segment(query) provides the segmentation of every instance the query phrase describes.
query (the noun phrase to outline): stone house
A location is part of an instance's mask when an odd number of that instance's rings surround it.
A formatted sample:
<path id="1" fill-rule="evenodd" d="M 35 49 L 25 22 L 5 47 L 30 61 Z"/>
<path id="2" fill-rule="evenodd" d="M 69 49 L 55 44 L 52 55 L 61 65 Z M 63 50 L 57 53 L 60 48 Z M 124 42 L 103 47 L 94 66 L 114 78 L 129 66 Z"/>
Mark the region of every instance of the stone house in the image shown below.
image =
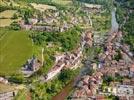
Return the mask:
<path id="1" fill-rule="evenodd" d="M 31 75 L 35 72 L 39 70 L 42 65 L 42 62 L 39 60 L 34 56 L 32 58 L 27 60 L 27 62 L 23 65 L 22 69 L 22 73 L 27 77 L 29 77 Z"/>

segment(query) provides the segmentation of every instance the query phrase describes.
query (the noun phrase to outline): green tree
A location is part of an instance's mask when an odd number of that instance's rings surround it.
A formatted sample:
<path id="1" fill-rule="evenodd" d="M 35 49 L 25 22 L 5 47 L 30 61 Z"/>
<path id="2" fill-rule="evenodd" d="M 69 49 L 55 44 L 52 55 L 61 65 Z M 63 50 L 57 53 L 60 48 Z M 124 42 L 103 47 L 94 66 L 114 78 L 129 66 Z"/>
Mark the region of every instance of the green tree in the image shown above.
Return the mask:
<path id="1" fill-rule="evenodd" d="M 128 19 L 124 26 L 123 30 L 126 34 L 123 39 L 124 39 L 124 42 L 130 45 L 131 52 L 132 50 L 134 53 L 134 30 L 133 32 L 134 28 L 134 13 L 131 13 L 129 16 L 129 21 Z"/>
<path id="2" fill-rule="evenodd" d="M 111 76 L 104 76 L 103 78 L 103 82 L 108 85 L 110 84 L 110 82 L 114 81 L 114 78 Z"/>
<path id="3" fill-rule="evenodd" d="M 115 55 L 113 59 L 117 60 L 118 62 L 122 57 L 122 56 L 119 50 L 118 50 L 116 55 Z"/>
<path id="4" fill-rule="evenodd" d="M 58 77 L 59 80 L 65 84 L 69 81 L 71 80 L 73 73 L 70 69 L 65 69 L 67 70 L 62 70 L 59 76 Z"/>
<path id="5" fill-rule="evenodd" d="M 13 19 L 17 19 L 18 17 L 16 13 L 15 13 L 12 18 Z"/>
<path id="6" fill-rule="evenodd" d="M 117 100 L 119 100 L 119 97 L 118 96 L 110 95 L 109 94 L 108 99 Z"/>
<path id="7" fill-rule="evenodd" d="M 20 83 L 18 84 L 23 83 L 24 79 L 25 78 L 21 75 L 13 75 L 7 80 L 11 81 L 9 82 Z"/>
<path id="8" fill-rule="evenodd" d="M 16 30 L 20 30 L 21 28 L 19 24 L 17 24 L 19 23 L 15 21 L 10 24 L 10 29 Z"/>

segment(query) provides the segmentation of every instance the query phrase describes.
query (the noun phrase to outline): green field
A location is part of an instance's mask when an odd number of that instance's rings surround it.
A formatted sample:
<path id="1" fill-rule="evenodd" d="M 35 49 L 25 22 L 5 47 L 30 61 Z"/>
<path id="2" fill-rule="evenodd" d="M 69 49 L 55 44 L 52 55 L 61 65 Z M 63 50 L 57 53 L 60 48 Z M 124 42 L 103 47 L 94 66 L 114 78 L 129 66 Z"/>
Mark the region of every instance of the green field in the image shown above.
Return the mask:
<path id="1" fill-rule="evenodd" d="M 24 31 L 16 31 L 5 29 L 1 29 L 0 32 L 0 75 L 9 75 L 13 74 L 18 73 L 21 68 L 21 67 L 30 56 L 31 58 L 33 51 L 32 43 L 31 41 L 28 37 L 28 32 Z"/>

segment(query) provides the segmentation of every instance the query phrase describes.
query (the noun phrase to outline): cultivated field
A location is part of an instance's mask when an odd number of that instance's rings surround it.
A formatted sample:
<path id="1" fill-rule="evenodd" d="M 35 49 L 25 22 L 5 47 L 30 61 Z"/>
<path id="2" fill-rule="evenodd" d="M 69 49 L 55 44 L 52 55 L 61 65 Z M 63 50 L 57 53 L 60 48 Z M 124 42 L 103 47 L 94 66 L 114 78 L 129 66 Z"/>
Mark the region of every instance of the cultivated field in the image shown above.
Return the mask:
<path id="1" fill-rule="evenodd" d="M 42 4 L 30 3 L 34 8 L 41 11 L 46 11 L 44 10 L 51 9 L 56 10 L 56 7 L 48 5 Z"/>
<path id="2" fill-rule="evenodd" d="M 12 18 L 13 16 L 16 12 L 16 10 L 6 10 L 0 13 L 0 18 Z"/>
<path id="3" fill-rule="evenodd" d="M 14 20 L 12 19 L 0 19 L 0 27 L 3 27 L 10 26 L 10 24 L 14 21 L 18 21 L 22 19 L 20 18 Z"/>
<path id="4" fill-rule="evenodd" d="M 0 83 L 0 93 L 7 92 L 14 90 L 15 88 L 16 87 L 12 86 Z"/>
<path id="5" fill-rule="evenodd" d="M 71 1 L 73 0 L 52 0 L 52 2 L 62 5 L 67 5 L 73 2 Z"/>
<path id="6" fill-rule="evenodd" d="M 0 34 L 0 75 L 9 75 L 13 74 L 18 73 L 22 66 L 28 58 L 32 56 L 33 47 L 32 46 L 32 42 L 28 37 L 28 35 L 26 31 L 16 31 L 5 29 L 1 29 Z"/>
<path id="7" fill-rule="evenodd" d="M 10 26 L 10 24 L 14 21 L 11 19 L 0 19 L 0 27 Z"/>
<path id="8" fill-rule="evenodd" d="M 10 26 L 10 24 L 14 21 L 16 20 L 11 19 L 13 16 L 17 11 L 15 10 L 6 10 L 0 13 L 0 27 Z M 15 19 L 18 20 L 20 19 Z"/>

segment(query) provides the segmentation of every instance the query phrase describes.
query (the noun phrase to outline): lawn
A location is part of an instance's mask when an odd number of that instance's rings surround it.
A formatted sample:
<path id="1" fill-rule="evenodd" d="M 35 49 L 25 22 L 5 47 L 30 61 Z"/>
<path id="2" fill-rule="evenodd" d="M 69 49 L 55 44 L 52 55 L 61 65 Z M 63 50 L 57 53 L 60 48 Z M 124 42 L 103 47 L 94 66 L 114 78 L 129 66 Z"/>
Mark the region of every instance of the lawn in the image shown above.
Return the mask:
<path id="1" fill-rule="evenodd" d="M 1 35 L 0 40 L 0 75 L 9 75 L 17 73 L 19 73 L 19 71 L 24 63 L 25 63 L 28 58 L 32 56 L 33 50 L 32 42 L 28 37 L 27 31 L 16 31 L 5 29 L 1 29 L 0 34 Z"/>

